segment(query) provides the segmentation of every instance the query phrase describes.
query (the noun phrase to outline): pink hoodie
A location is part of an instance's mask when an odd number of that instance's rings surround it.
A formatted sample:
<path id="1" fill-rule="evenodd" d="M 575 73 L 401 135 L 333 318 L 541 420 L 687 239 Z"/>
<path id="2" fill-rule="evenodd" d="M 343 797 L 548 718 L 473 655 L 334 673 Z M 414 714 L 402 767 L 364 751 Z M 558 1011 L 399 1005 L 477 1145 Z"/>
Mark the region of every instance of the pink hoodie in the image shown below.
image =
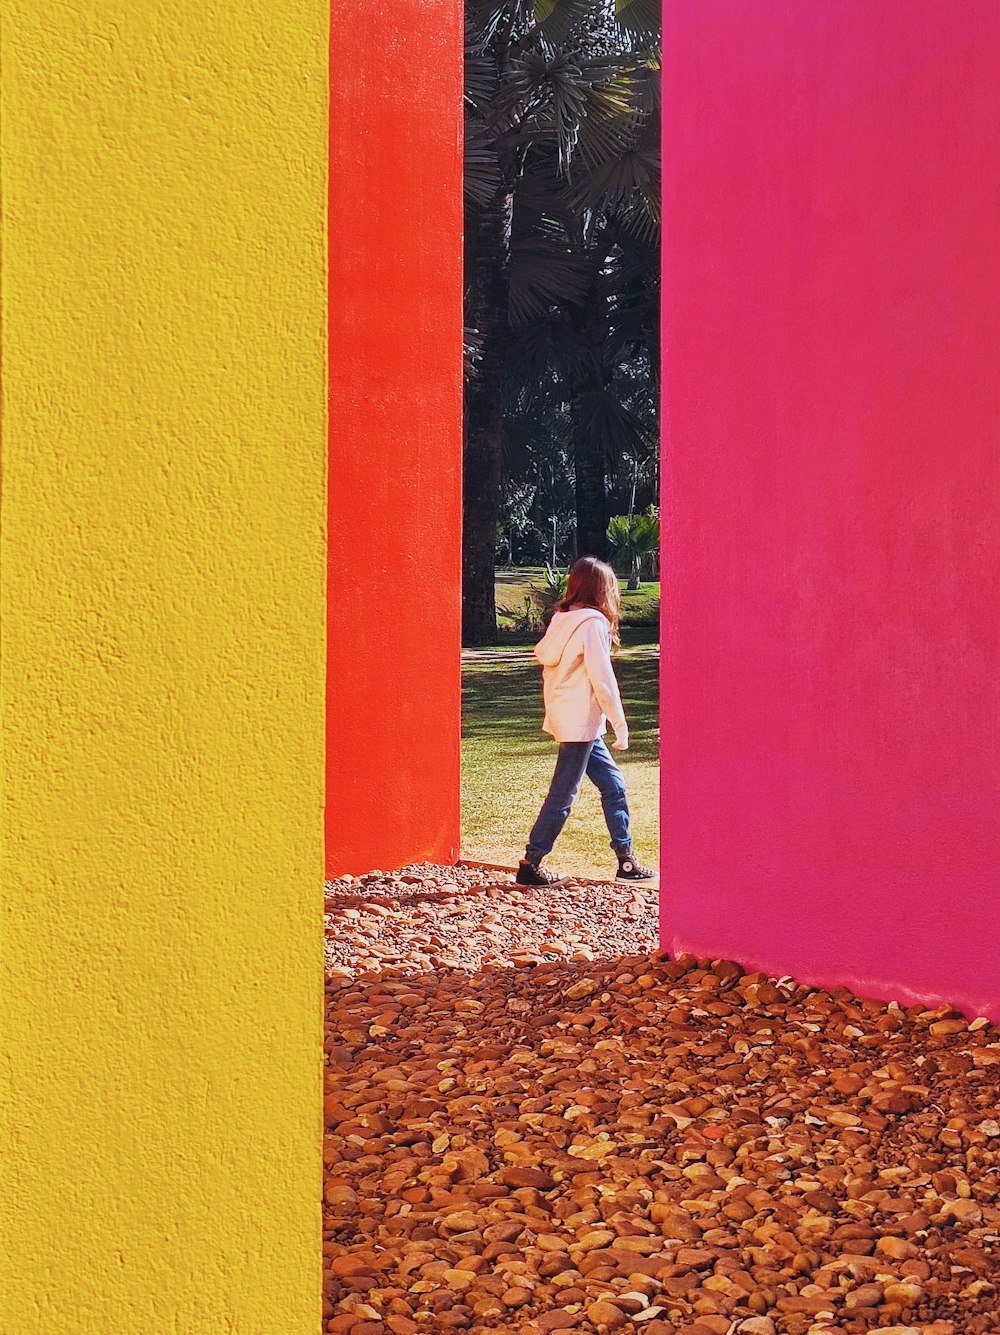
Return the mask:
<path id="1" fill-rule="evenodd" d="M 618 685 L 611 662 L 611 631 L 607 618 L 595 608 L 578 608 L 555 613 L 544 636 L 535 647 L 534 655 L 543 666 L 543 693 L 545 712 L 542 728 L 558 741 L 592 741 L 604 735 L 610 721 L 617 742 L 627 742 L 628 730 Z"/>

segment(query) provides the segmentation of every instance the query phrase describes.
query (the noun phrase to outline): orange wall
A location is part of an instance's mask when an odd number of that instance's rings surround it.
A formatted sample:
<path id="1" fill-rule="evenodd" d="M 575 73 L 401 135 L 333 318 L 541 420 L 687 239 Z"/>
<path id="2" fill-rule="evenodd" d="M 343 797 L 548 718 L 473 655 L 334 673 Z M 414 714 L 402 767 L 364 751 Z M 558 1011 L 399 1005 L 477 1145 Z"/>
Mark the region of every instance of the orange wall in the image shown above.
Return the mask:
<path id="1" fill-rule="evenodd" d="M 398 0 L 390 7 L 348 0 L 334 4 L 331 28 L 329 303 L 330 421 L 328 601 L 327 875 L 396 866 L 415 859 L 455 861 L 460 829 L 461 347 L 461 194 L 462 10 L 461 0 Z"/>

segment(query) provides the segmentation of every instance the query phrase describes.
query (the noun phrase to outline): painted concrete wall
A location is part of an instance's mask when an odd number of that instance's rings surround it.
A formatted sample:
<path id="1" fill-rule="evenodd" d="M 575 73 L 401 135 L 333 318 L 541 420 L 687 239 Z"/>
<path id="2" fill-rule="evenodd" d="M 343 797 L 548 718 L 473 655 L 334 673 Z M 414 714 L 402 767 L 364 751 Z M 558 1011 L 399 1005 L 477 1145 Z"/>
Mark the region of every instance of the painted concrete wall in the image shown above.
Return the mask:
<path id="1" fill-rule="evenodd" d="M 326 423 L 325 218 L 328 6 L 316 0 L 88 4 L 9 0 L 3 22 L 3 663 L 4 753 L 0 1152 L 0 1327 L 11 1335 L 317 1334 L 321 1314 L 322 850 Z"/>
<path id="2" fill-rule="evenodd" d="M 663 700 L 664 944 L 882 996 L 949 1000 L 1000 1019 L 1000 244 L 1000 7 L 992 0 L 677 0 L 665 9 L 665 394 Z"/>
<path id="3" fill-rule="evenodd" d="M 330 403 L 327 856 L 328 875 L 398 866 L 416 858 L 449 863 L 458 855 L 460 828 L 461 351 L 461 210 L 462 0 L 403 0 L 391 6 L 342 0 L 331 33 L 330 240 Z"/>

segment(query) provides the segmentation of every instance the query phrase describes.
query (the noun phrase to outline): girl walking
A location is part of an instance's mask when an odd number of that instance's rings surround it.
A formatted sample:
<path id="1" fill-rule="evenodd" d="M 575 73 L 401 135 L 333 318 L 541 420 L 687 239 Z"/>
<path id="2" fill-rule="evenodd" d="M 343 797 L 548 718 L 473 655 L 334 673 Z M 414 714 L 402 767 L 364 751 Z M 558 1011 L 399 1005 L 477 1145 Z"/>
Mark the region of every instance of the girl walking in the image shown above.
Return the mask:
<path id="1" fill-rule="evenodd" d="M 570 570 L 566 593 L 533 653 L 543 666 L 544 729 L 560 744 L 554 776 L 538 817 L 532 829 L 515 879 L 519 884 L 541 886 L 562 884 L 570 878 L 543 869 L 541 863 L 565 825 L 585 775 L 598 787 L 612 846 L 618 857 L 617 879 L 638 881 L 653 879 L 656 873 L 638 863 L 633 856 L 629 825 L 630 815 L 624 778 L 603 739 L 609 721 L 615 735 L 614 750 L 628 749 L 628 728 L 610 655 L 612 644 L 619 645 L 620 591 L 617 577 L 609 565 L 592 556 L 581 557 Z"/>

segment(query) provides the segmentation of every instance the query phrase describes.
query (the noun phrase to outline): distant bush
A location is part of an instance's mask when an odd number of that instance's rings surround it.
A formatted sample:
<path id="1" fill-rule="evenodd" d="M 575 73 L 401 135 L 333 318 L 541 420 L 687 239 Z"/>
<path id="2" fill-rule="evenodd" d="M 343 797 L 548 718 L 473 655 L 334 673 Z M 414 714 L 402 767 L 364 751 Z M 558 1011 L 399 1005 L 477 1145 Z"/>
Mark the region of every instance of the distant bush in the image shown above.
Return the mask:
<path id="1" fill-rule="evenodd" d="M 608 526 L 607 535 L 611 543 L 618 561 L 624 565 L 628 572 L 628 588 L 634 590 L 640 587 L 644 567 L 653 566 L 660 548 L 660 522 L 657 508 L 650 505 L 646 511 L 628 516 L 620 515 L 613 517 Z"/>
<path id="2" fill-rule="evenodd" d="M 541 588 L 536 589 L 535 596 L 538 605 L 542 610 L 542 623 L 547 625 L 553 614 L 556 606 L 565 596 L 568 583 L 568 570 L 562 571 L 547 564 L 545 568 L 545 580 Z"/>

